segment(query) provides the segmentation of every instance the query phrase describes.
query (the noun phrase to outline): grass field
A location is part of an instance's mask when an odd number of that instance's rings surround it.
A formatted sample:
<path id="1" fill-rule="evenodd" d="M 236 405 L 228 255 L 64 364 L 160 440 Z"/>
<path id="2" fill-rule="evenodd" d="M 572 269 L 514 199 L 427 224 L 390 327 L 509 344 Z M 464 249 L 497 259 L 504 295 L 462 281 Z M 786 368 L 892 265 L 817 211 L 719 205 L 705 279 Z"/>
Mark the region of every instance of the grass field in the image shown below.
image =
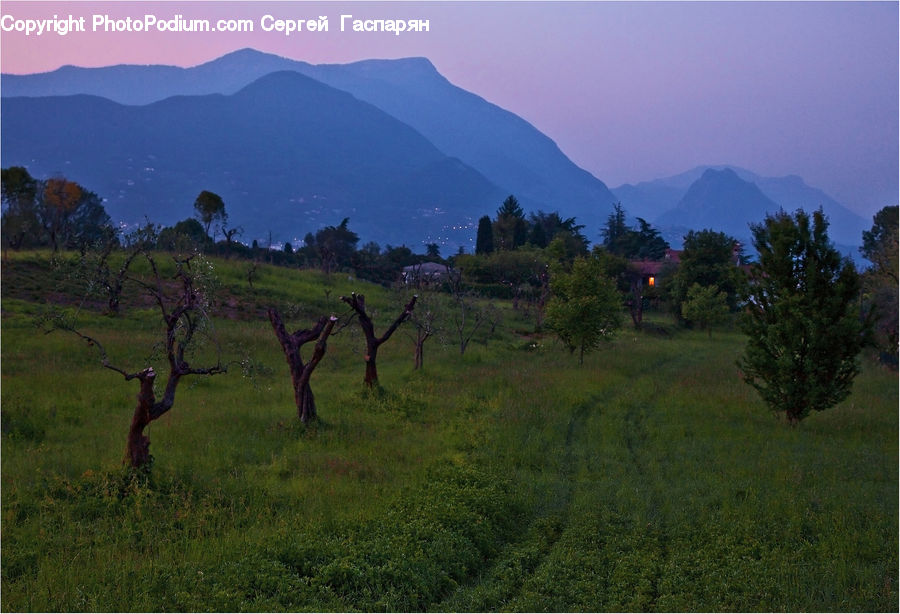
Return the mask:
<path id="1" fill-rule="evenodd" d="M 741 381 L 735 363 L 744 345 L 742 334 L 682 331 L 659 315 L 645 333 L 625 328 L 608 347 L 587 356 L 583 367 L 550 337 L 530 335 L 534 325 L 504 304 L 505 322 L 461 353 L 451 339 L 428 341 L 424 370 L 413 371 L 413 344 L 402 328 L 379 352 L 380 393 L 364 391 L 361 337 L 353 325 L 336 334 L 312 380 L 321 420 L 307 429 L 298 424 L 286 363 L 263 311 L 271 303 L 285 310 L 295 327 L 307 327 L 318 314 L 347 311 L 336 297 L 356 289 L 377 309 L 379 331 L 403 305 L 396 293 L 340 276 L 265 267 L 250 289 L 243 262 L 217 262 L 226 317 L 216 322 L 226 346 L 252 356 L 253 377 L 234 367 L 226 375 L 184 381 L 172 410 L 148 428 L 155 462 L 149 475 L 120 467 L 137 385 L 102 367 L 91 348 L 67 333 L 40 334 L 32 323 L 48 296 L 66 297 L 67 276 L 49 269 L 46 254 L 12 254 L 2 269 L 2 610 L 6 611 L 337 610 L 404 611 L 898 611 L 898 377 L 865 358 L 850 399 L 791 428 L 768 412 L 754 391 Z M 83 309 L 80 324 L 104 341 L 114 361 L 142 369 L 159 332 L 151 312 L 137 303 L 116 319 Z"/>

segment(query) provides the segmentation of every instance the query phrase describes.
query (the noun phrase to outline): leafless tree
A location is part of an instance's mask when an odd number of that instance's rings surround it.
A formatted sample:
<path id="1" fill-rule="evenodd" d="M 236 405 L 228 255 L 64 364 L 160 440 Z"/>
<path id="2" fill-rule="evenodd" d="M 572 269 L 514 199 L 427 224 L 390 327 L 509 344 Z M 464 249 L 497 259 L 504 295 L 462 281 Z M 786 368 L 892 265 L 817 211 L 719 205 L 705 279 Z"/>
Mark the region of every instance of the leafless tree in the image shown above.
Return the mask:
<path id="1" fill-rule="evenodd" d="M 111 267 L 111 257 L 118 243 L 114 235 L 110 235 L 97 245 L 94 254 L 84 253 L 82 258 L 92 271 L 87 274 L 91 277 L 87 283 L 96 284 L 102 288 L 107 300 L 107 313 L 114 316 L 119 314 L 121 298 L 131 265 L 140 256 L 148 252 L 155 244 L 158 237 L 158 227 L 148 221 L 146 224 L 137 228 L 125 236 L 122 245 L 125 257 L 118 267 Z"/>
<path id="2" fill-rule="evenodd" d="M 418 297 L 414 295 L 404 308 L 403 312 L 398 316 L 381 337 L 376 337 L 372 320 L 366 309 L 365 298 L 362 294 L 352 293 L 350 297 L 340 296 L 341 300 L 351 307 L 357 316 L 366 341 L 366 352 L 365 357 L 366 369 L 364 382 L 367 387 L 372 388 L 377 386 L 378 382 L 376 359 L 378 348 L 389 339 L 401 324 L 410 318 Z"/>
<path id="3" fill-rule="evenodd" d="M 124 461 L 137 468 L 150 464 L 152 458 L 149 451 L 150 441 L 143 431 L 150 423 L 167 413 L 174 406 L 176 390 L 183 377 L 191 375 L 214 375 L 226 372 L 217 343 L 216 348 L 217 359 L 214 365 L 199 367 L 191 365 L 187 359 L 201 336 L 208 332 L 209 320 L 209 299 L 207 295 L 204 266 L 193 262 L 194 256 L 176 261 L 173 289 L 167 287 L 152 255 L 144 253 L 152 271 L 149 279 L 128 278 L 149 294 L 156 304 L 165 327 L 164 350 L 169 369 L 162 398 L 157 399 L 154 386 L 158 374 L 152 365 L 139 371 L 130 371 L 113 364 L 103 346 L 97 339 L 80 331 L 71 323 L 57 317 L 52 329 L 68 330 L 99 350 L 102 366 L 122 375 L 126 381 L 138 380 L 140 387 L 127 439 Z"/>
<path id="4" fill-rule="evenodd" d="M 310 379 L 313 371 L 320 362 L 326 351 L 326 341 L 337 321 L 336 317 L 322 316 L 311 329 L 298 330 L 291 334 L 287 332 L 280 314 L 275 308 L 268 308 L 268 315 L 276 336 L 281 344 L 290 370 L 299 419 L 305 424 L 318 417 L 313 393 L 310 384 Z M 317 341 L 310 359 L 307 363 L 303 362 L 300 352 L 301 346 L 313 340 Z"/>

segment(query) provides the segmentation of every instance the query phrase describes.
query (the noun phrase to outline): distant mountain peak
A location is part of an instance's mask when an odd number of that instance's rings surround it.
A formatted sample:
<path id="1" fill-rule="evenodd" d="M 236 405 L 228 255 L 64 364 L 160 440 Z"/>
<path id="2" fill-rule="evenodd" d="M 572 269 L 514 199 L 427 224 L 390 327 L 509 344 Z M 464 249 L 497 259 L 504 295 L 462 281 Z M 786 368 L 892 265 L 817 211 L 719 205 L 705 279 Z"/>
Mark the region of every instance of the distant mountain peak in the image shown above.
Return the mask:
<path id="1" fill-rule="evenodd" d="M 728 167 L 716 168 L 710 167 L 705 170 L 701 176 L 700 181 L 721 181 L 734 182 L 749 183 L 740 178 L 736 172 L 732 168 Z"/>
<path id="2" fill-rule="evenodd" d="M 350 105 L 351 98 L 383 111 L 426 139 L 440 152 L 460 161 L 483 176 L 478 182 L 487 181 L 508 194 L 514 192 L 526 210 L 555 210 L 590 227 L 600 226 L 616 200 L 604 183 L 569 160 L 553 140 L 520 117 L 448 82 L 428 58 L 371 59 L 345 64 L 310 64 L 245 47 L 200 65 L 187 68 L 126 66 L 76 70 L 77 74 L 65 75 L 57 71 L 43 75 L 3 76 L 3 97 L 37 97 L 89 93 L 126 105 L 158 104 L 176 96 L 256 95 L 280 109 L 307 103 L 311 95 L 326 95 L 325 86 L 333 89 L 328 95 L 330 101 Z M 344 135 L 321 143 L 353 142 L 353 135 Z M 323 84 L 318 88 L 307 82 L 304 90 L 299 73 Z M 293 71 L 299 75 L 276 75 L 267 80 L 257 80 L 280 71 Z M 288 95 L 270 86 L 277 79 Z M 298 114 L 289 116 L 291 122 L 305 119 Z M 485 206 L 486 213 L 496 208 L 497 202 Z M 368 106 L 352 105 L 360 113 Z M 450 163 L 442 165 L 443 171 L 452 170 Z M 318 110 L 305 105 L 306 113 Z M 346 101 L 333 90 L 345 93 Z"/>

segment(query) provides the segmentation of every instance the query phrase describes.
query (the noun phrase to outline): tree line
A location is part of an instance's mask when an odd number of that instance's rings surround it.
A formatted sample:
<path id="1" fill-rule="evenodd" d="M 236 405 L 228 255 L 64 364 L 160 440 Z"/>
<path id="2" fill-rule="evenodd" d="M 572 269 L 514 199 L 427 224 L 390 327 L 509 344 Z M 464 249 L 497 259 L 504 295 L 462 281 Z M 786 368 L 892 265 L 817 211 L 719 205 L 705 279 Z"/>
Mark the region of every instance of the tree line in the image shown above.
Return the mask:
<path id="1" fill-rule="evenodd" d="M 454 328 L 462 353 L 477 329 L 498 324 L 480 297 L 501 296 L 535 316 L 535 330 L 548 329 L 583 363 L 584 355 L 613 337 L 620 325 L 625 310 L 640 329 L 645 306 L 668 307 L 681 323 L 709 329 L 733 313 L 749 340 L 739 363 L 744 380 L 756 389 L 770 408 L 796 424 L 811 412 L 826 409 L 846 398 L 858 369 L 857 355 L 866 344 L 874 344 L 897 365 L 897 207 L 884 207 L 863 237 L 862 254 L 874 264 L 862 277 L 850 261 L 839 254 L 827 236 L 828 221 L 822 212 L 778 212 L 750 228 L 759 260 L 747 265 L 739 241 L 710 229 L 688 232 L 678 259 L 659 269 L 653 284 L 645 283 L 642 263 L 664 260 L 670 249 L 657 230 L 640 218 L 630 227 L 622 205 L 616 205 L 600 232 L 603 241 L 592 248 L 575 219 L 540 211 L 527 216 L 512 194 L 500 205 L 493 219 L 486 215 L 479 220 L 475 252 L 442 259 L 435 244 L 420 256 L 405 247 L 382 249 L 372 242 L 356 250 L 360 237 L 350 230 L 348 218 L 307 235 L 301 248 L 263 249 L 272 264 L 315 265 L 327 273 L 353 269 L 360 277 L 387 284 L 396 279 L 398 268 L 431 260 L 445 264 L 445 274 L 412 282 L 427 295 L 407 297 L 399 316 L 378 336 L 362 295 L 342 297 L 366 338 L 366 386 L 377 387 L 376 351 L 403 323 L 412 322 L 416 332 L 416 366 L 421 366 L 423 343 L 439 331 Z M 139 382 L 141 391 L 128 438 L 128 455 L 134 467 L 149 463 L 149 445 L 142 428 L 171 409 L 179 380 L 187 375 L 215 375 L 228 369 L 221 359 L 199 367 L 186 359 L 192 345 L 206 333 L 210 304 L 205 286 L 210 267 L 198 265 L 204 252 L 248 256 L 256 262 L 263 247 L 238 243 L 240 228 L 229 226 L 224 201 L 206 190 L 194 200 L 195 217 L 161 229 L 150 222 L 122 236 L 112 227 L 98 196 L 63 178 L 36 181 L 22 168 L 3 169 L 3 245 L 15 249 L 38 246 L 79 250 L 90 271 L 92 285 L 106 289 L 109 313 L 116 313 L 126 286 L 147 294 L 157 306 L 166 331 L 167 378 L 162 399 L 155 398 L 153 367 L 133 372 L 111 363 L 99 340 L 85 335 L 61 315 L 44 322 L 52 328 L 71 331 L 99 350 L 103 366 Z M 323 355 L 337 318 L 325 314 L 309 328 L 288 333 L 280 313 L 271 307 L 268 318 L 289 365 L 299 417 L 305 423 L 317 416 L 309 378 Z M 158 250 L 174 252 L 175 278 L 164 280 L 157 266 Z M 300 347 L 317 342 L 307 363 L 300 356 Z M 117 267 L 109 257 L 115 249 L 126 252 Z M 136 275 L 132 265 L 142 258 L 149 265 Z M 216 244 L 209 230 L 225 238 Z M 247 269 L 250 286 L 254 264 Z"/>

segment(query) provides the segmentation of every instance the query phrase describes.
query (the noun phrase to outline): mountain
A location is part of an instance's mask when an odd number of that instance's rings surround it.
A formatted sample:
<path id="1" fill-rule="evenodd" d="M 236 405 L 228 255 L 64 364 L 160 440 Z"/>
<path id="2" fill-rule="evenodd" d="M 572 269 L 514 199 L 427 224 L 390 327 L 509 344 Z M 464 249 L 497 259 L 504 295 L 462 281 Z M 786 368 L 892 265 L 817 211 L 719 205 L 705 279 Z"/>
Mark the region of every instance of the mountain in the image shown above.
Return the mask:
<path id="1" fill-rule="evenodd" d="M 697 167 L 680 174 L 651 181 L 619 186 L 612 191 L 629 214 L 643 217 L 660 225 L 671 225 L 680 230 L 693 227 L 686 221 L 720 230 L 703 216 L 715 211 L 717 206 L 714 202 L 699 203 L 697 194 L 692 196 L 691 202 L 681 203 L 695 183 L 703 178 L 707 171 L 730 171 L 741 183 L 730 180 L 739 193 L 734 198 L 750 198 L 750 191 L 744 183 L 754 184 L 765 198 L 777 204 L 773 211 L 780 209 L 791 212 L 801 208 L 809 213 L 821 207 L 830 220 L 829 234 L 833 241 L 846 247 L 860 245 L 862 231 L 870 227 L 871 223 L 854 213 L 819 189 L 809 186 L 799 176 L 764 177 L 740 167 L 720 165 Z M 722 186 L 717 192 L 705 191 L 706 198 L 720 198 L 718 206 L 727 206 L 729 210 L 737 210 L 746 205 L 737 206 Z M 733 220 L 731 225 L 742 231 L 741 237 L 749 237 L 748 224 L 763 221 L 762 216 Z M 771 205 L 761 200 L 756 206 L 746 207 L 748 213 L 758 214 Z M 684 209 L 696 206 L 707 213 L 700 216 Z M 856 250 L 843 249 L 845 253 Z"/>
<path id="2" fill-rule="evenodd" d="M 3 129 L 0 138 L 5 166 L 24 165 L 37 177 L 61 173 L 107 198 L 106 207 L 113 218 L 137 223 L 145 214 L 154 221 L 168 224 L 191 215 L 194 198 L 205 188 L 222 195 L 232 224 L 244 227 L 244 240 L 267 237 L 270 230 L 277 241 L 293 240 L 324 225 L 339 223 L 343 217 L 351 217 L 351 228 L 366 238 L 394 244 L 428 241 L 460 244 L 466 237 L 448 237 L 444 227 L 465 226 L 502 199 L 505 193 L 473 168 L 444 154 L 413 128 L 349 94 L 295 72 L 273 72 L 231 95 L 176 96 L 143 106 L 123 105 L 94 95 L 2 98 Z"/>
<path id="3" fill-rule="evenodd" d="M 301 72 L 309 68 L 308 64 L 245 49 L 231 53 L 198 66 L 187 68 L 165 65 L 115 65 L 106 67 L 88 68 L 67 65 L 50 72 L 23 75 L 3 74 L 0 78 L 3 97 L 39 97 L 90 94 L 128 105 L 145 105 L 177 95 L 232 94 L 269 73 L 290 70 Z"/>
<path id="4" fill-rule="evenodd" d="M 32 75 L 2 75 L 2 96 L 33 96 L 93 94 L 126 104 L 145 104 L 176 95 L 230 94 L 268 72 L 286 70 L 299 72 L 371 104 L 418 131 L 447 156 L 455 157 L 482 174 L 507 194 L 515 194 L 525 210 L 558 210 L 566 217 L 574 216 L 589 228 L 600 228 L 616 199 L 603 182 L 570 161 L 552 140 L 521 118 L 447 81 L 427 59 L 371 60 L 342 65 L 313 65 L 244 48 L 194 68 L 124 65 L 101 68 L 78 68 L 67 66 L 51 72 Z M 500 201 L 485 207 L 480 214 L 493 214 Z"/>
<path id="5" fill-rule="evenodd" d="M 776 213 L 780 207 L 765 195 L 755 184 L 743 180 L 731 169 L 716 170 L 708 168 L 699 179 L 692 183 L 676 206 L 656 219 L 657 226 L 682 226 L 693 229 L 711 228 L 741 239 L 749 237 L 748 220 L 763 220 L 767 214 Z"/>

